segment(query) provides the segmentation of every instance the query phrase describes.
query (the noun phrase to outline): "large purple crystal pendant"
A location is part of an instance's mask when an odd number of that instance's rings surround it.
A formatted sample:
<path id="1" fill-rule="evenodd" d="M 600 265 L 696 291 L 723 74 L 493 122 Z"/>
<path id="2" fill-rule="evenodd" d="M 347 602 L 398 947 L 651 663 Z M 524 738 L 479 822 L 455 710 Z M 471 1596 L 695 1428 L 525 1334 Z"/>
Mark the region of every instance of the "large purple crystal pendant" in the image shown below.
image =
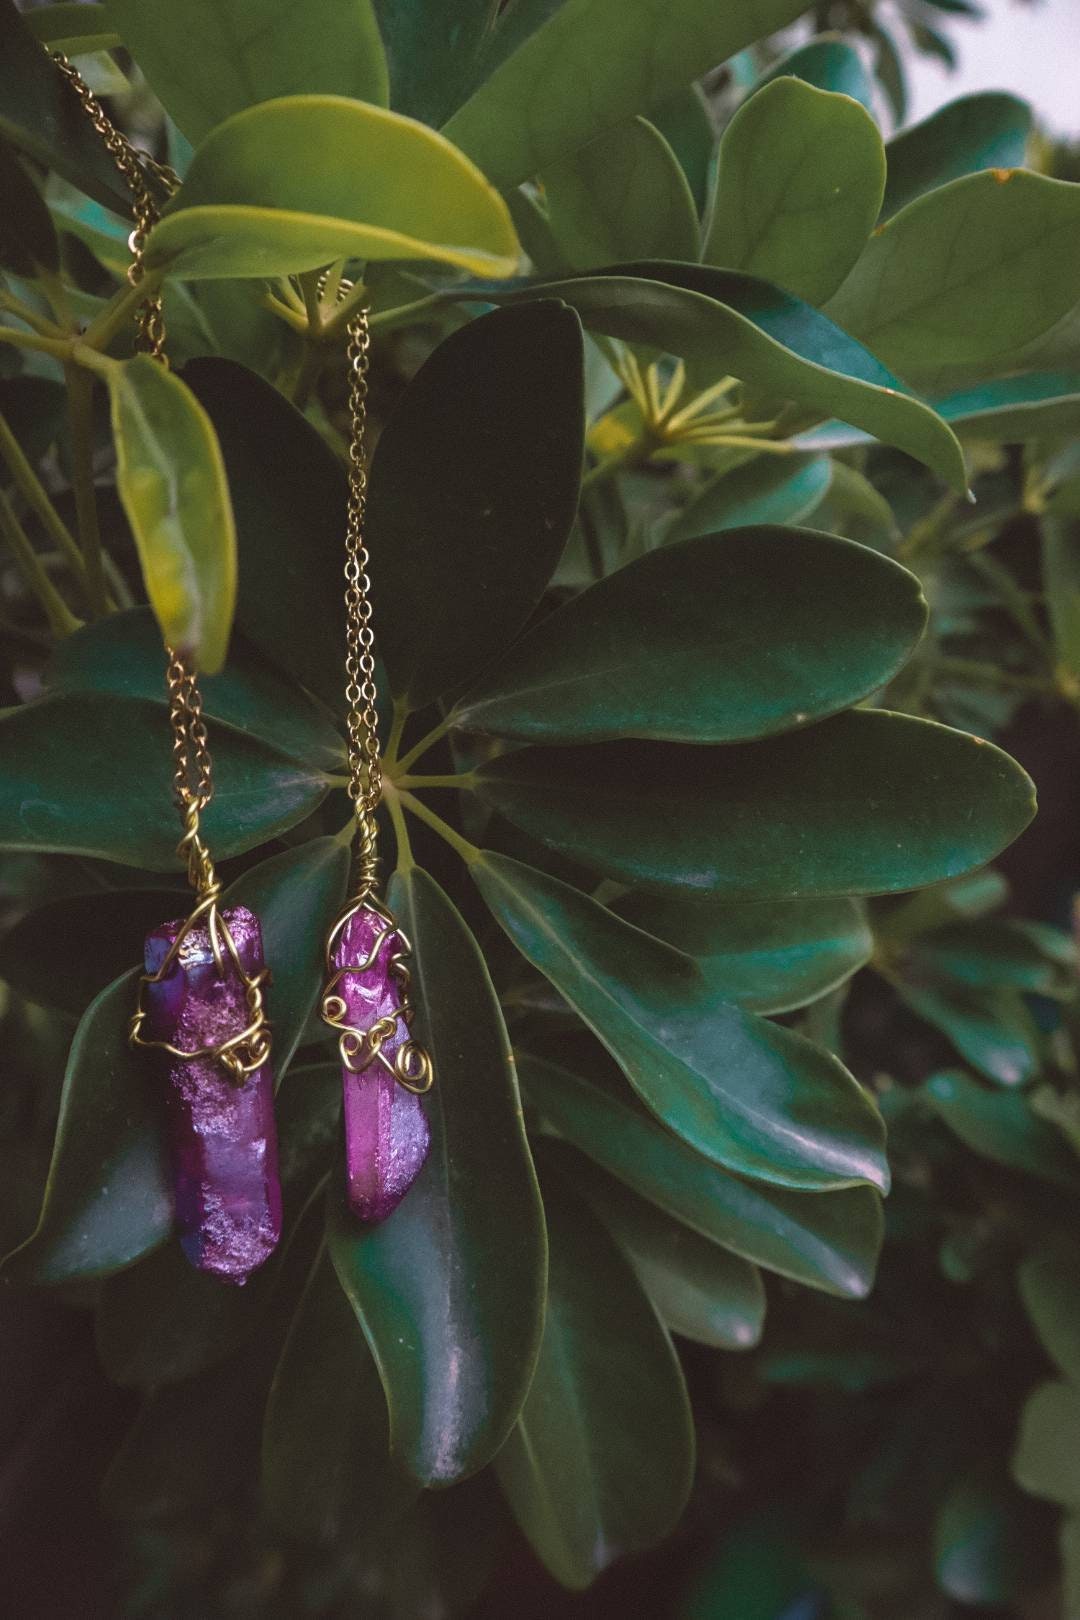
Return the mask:
<path id="1" fill-rule="evenodd" d="M 165 1097 L 177 1221 L 183 1250 L 195 1267 L 240 1285 L 271 1255 L 281 1235 L 281 1196 L 270 1062 L 235 1081 L 218 1057 L 184 1058 L 158 1053 L 168 1080 Z M 143 983 L 144 1041 L 164 1041 L 187 1052 L 218 1045 L 243 1031 L 250 1021 L 244 982 L 227 949 L 223 947 L 224 974 L 215 963 L 207 924 L 201 921 L 187 932 L 168 972 L 160 982 Z M 260 921 L 242 906 L 219 913 L 233 940 L 242 971 L 253 978 L 264 966 Z M 177 920 L 155 929 L 146 939 L 145 968 L 149 978 L 158 973 L 185 923 Z"/>
<path id="2" fill-rule="evenodd" d="M 405 1088 L 378 1056 L 359 1073 L 342 1064 L 348 1207 L 365 1223 L 384 1221 L 401 1202 L 423 1167 L 430 1147 L 430 1131 L 420 1096 Z M 394 1032 L 382 1043 L 381 1053 L 392 1067 L 395 1054 L 411 1037 L 400 1011 L 404 991 L 389 964 L 404 949 L 401 937 L 378 911 L 362 905 L 346 921 L 335 941 L 330 962 L 335 970 L 370 962 L 358 971 L 343 972 L 334 989 L 346 1006 L 342 1024 L 366 1032 L 381 1018 L 397 1013 Z"/>

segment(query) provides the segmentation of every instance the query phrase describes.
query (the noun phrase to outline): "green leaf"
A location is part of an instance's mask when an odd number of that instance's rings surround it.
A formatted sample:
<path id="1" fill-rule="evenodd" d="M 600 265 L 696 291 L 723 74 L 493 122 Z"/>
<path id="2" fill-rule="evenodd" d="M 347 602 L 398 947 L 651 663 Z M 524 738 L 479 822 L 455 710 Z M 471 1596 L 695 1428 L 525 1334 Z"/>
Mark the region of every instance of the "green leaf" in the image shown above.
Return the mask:
<path id="1" fill-rule="evenodd" d="M 698 85 L 690 84 L 651 110 L 651 120 L 672 149 L 688 183 L 697 213 L 704 216 L 712 188 L 717 140 L 710 106 Z"/>
<path id="2" fill-rule="evenodd" d="M 23 995 L 44 1006 L 55 1006 L 77 1019 L 90 1001 L 120 974 L 125 973 L 138 954 L 138 941 L 164 918 L 183 910 L 188 903 L 183 891 L 152 888 L 103 890 L 52 900 L 28 913 L 6 932 L 0 942 L 0 978 Z M 94 950 L 72 950 L 66 954 L 63 972 L 57 972 L 56 951 L 58 940 L 94 941 Z"/>
<path id="3" fill-rule="evenodd" d="M 886 147 L 888 174 L 881 218 L 887 219 L 926 192 L 963 176 L 987 169 L 1009 169 L 1023 165 L 1032 119 L 1030 106 L 1014 96 L 1000 92 L 985 92 L 959 98 L 945 105 L 927 119 L 898 133 Z"/>
<path id="4" fill-rule="evenodd" d="M 564 1144 L 549 1143 L 544 1157 L 570 1178 L 630 1259 L 641 1283 L 668 1329 L 710 1347 L 732 1350 L 747 1349 L 759 1341 L 765 1314 L 765 1295 L 759 1271 L 748 1262 L 704 1238 L 645 1199 Z"/>
<path id="5" fill-rule="evenodd" d="M 4 141 L 0 139 L 0 267 L 34 280 L 42 271 L 55 274 L 59 265 L 59 248 L 55 228 L 47 207 L 35 183 L 14 152 Z"/>
<path id="6" fill-rule="evenodd" d="M 105 6 L 84 3 L 80 0 L 66 0 L 66 2 L 36 7 L 26 14 L 25 20 L 35 37 L 52 50 L 72 56 L 113 49 L 122 44 L 119 35 L 111 28 Z"/>
<path id="7" fill-rule="evenodd" d="M 961 1603 L 997 1608 L 1018 1600 L 1044 1572 L 1042 1524 L 1036 1505 L 1022 1496 L 1000 1471 L 1001 1465 L 996 1461 L 978 1465 L 956 1481 L 938 1510 L 934 1529 L 936 1578 L 942 1590 Z"/>
<path id="8" fill-rule="evenodd" d="M 173 1215 L 171 1189 L 145 1064 L 128 1043 L 128 1030 L 136 998 L 138 970 L 132 969 L 103 991 L 89 1007 L 73 1038 L 63 1088 L 55 1143 L 39 1221 L 33 1235 L 3 1262 L 7 1279 L 21 1283 L 56 1284 L 78 1278 L 106 1275 L 133 1262 L 165 1240 L 171 1230 Z"/>
<path id="9" fill-rule="evenodd" d="M 1080 252 L 1080 186 L 1019 170 L 998 170 L 968 175 L 917 199 L 878 229 L 827 311 L 831 317 L 908 381 L 932 391 L 949 386 L 950 378 L 997 374 L 1009 369 L 1013 357 L 1059 322 L 1077 303 L 1076 284 L 1068 268 Z"/>
<path id="10" fill-rule="evenodd" d="M 839 35 L 825 34 L 811 40 L 787 54 L 761 78 L 760 85 L 767 85 L 782 77 L 794 77 L 822 90 L 846 95 L 860 104 L 869 112 L 873 112 L 874 95 L 872 83 L 856 50 Z"/>
<path id="11" fill-rule="evenodd" d="M 632 923 L 692 956 L 714 994 L 749 1011 L 773 1015 L 800 1007 L 838 987 L 870 959 L 874 940 L 861 907 L 851 899 L 832 899 L 746 905 L 633 894 L 616 903 L 614 909 Z"/>
<path id="12" fill-rule="evenodd" d="M 0 0 L 0 135 L 36 161 L 54 170 L 121 217 L 130 217 L 131 195 L 68 82 L 64 79 L 11 0 Z"/>
<path id="13" fill-rule="evenodd" d="M 1044 925 L 1009 919 L 1003 921 L 981 920 L 976 923 L 957 922 L 940 927 L 918 939 L 909 952 L 909 958 L 920 971 L 925 969 L 976 989 L 1006 987 L 1034 994 L 1071 996 L 1077 968 L 1076 951 L 1069 935 Z"/>
<path id="14" fill-rule="evenodd" d="M 212 421 L 221 445 L 235 512 L 240 570 L 236 623 L 265 654 L 338 713 L 343 701 L 345 626 L 341 575 L 347 492 L 344 467 L 322 435 L 273 386 L 238 364 L 219 359 L 199 359 L 188 364 L 183 376 Z"/>
<path id="15" fill-rule="evenodd" d="M 793 1192 L 729 1175 L 708 1162 L 662 1127 L 630 1099 L 530 1055 L 520 1054 L 519 1066 L 527 1096 L 544 1121 L 622 1183 L 707 1239 L 767 1269 L 832 1294 L 860 1298 L 869 1293 L 882 1234 L 881 1204 L 875 1192 L 865 1187 L 815 1194 Z"/>
<path id="16" fill-rule="evenodd" d="M 782 77 L 758 90 L 740 108 L 721 137 L 716 198 L 704 255 L 706 262 L 758 275 L 817 305 L 836 292 L 858 258 L 878 218 L 885 182 L 885 150 L 871 114 L 849 97 L 814 88 L 798 78 Z"/>
<path id="17" fill-rule="evenodd" d="M 799 524 L 813 512 L 829 489 L 834 465 L 825 455 L 786 458 L 763 455 L 730 472 L 724 472 L 705 483 L 675 517 L 665 534 L 665 540 L 683 540 L 724 530 L 759 524 Z"/>
<path id="18" fill-rule="evenodd" d="M 269 1515 L 289 1534 L 326 1542 L 341 1534 L 374 1533 L 402 1515 L 420 1490 L 395 1468 L 389 1456 L 386 1403 L 371 1352 L 328 1259 L 323 1252 L 312 1273 L 287 1336 L 268 1397 L 262 1441 L 262 1488 Z"/>
<path id="19" fill-rule="evenodd" d="M 220 674 L 199 681 L 206 719 L 221 721 L 301 761 L 340 771 L 344 761 L 344 743 L 324 711 L 252 650 L 234 643 L 228 663 Z M 99 692 L 166 703 L 165 657 L 158 629 L 148 608 L 116 614 L 82 629 L 56 645 L 48 673 L 48 688 L 60 693 Z"/>
<path id="20" fill-rule="evenodd" d="M 534 1378 L 519 1421 L 497 1459 L 497 1475 L 517 1521 L 541 1561 L 563 1586 L 586 1588 L 616 1557 L 652 1546 L 672 1531 L 686 1504 L 693 1477 L 694 1435 L 688 1398 L 678 1360 L 628 1261 L 589 1209 L 556 1178 L 545 1178 L 544 1194 L 551 1249 L 551 1271 L 543 1342 Z"/>
<path id="21" fill-rule="evenodd" d="M 500 65 L 446 125 L 446 133 L 502 188 L 518 184 L 638 113 L 645 113 L 700 75 L 765 34 L 790 23 L 801 10 L 801 0 L 746 0 L 736 8 L 713 6 L 706 0 L 669 0 L 661 15 L 654 0 L 568 0 Z M 588 73 L 588 95 L 582 95 L 582 74 Z"/>
<path id="22" fill-rule="evenodd" d="M 96 1340 L 99 1357 L 110 1379 L 124 1386 L 154 1388 L 194 1378 L 233 1354 L 260 1332 L 280 1286 L 283 1262 L 293 1240 L 296 1212 L 305 1210 L 314 1187 L 324 1178 L 326 1161 L 333 1150 L 341 1104 L 340 1067 L 335 1063 L 292 1071 L 276 1100 L 280 1170 L 285 1202 L 285 1242 L 242 1289 L 223 1287 L 218 1279 L 192 1268 L 176 1240 L 154 1250 L 137 1264 L 108 1279 L 100 1291 L 96 1316 Z"/>
<path id="23" fill-rule="evenodd" d="M 967 487 L 962 454 L 952 431 L 926 404 L 910 395 L 890 371 L 829 318 L 793 296 L 754 277 L 708 267 L 649 261 L 570 279 L 538 282 L 525 291 L 503 292 L 494 284 L 487 294 L 495 302 L 526 297 L 558 297 L 577 309 L 586 327 L 625 341 L 653 347 L 739 378 L 760 392 L 795 401 L 821 416 L 834 415 L 925 462 L 958 490 Z"/>
<path id="24" fill-rule="evenodd" d="M 1019 993 L 1007 989 L 979 990 L 953 984 L 921 984 L 914 975 L 910 978 L 899 976 L 893 981 L 902 1000 L 920 1017 L 942 1032 L 962 1057 L 986 1077 L 1006 1086 L 1022 1086 L 1038 1072 L 1042 1060 L 1040 1031 Z"/>
<path id="25" fill-rule="evenodd" d="M 987 863 L 1021 832 L 1034 814 L 1033 785 L 1015 762 L 988 743 L 940 725 L 882 711 L 856 710 L 779 737 L 717 748 L 639 742 L 608 745 L 600 756 L 593 748 L 537 749 L 508 754 L 479 766 L 474 782 L 486 800 L 526 832 L 570 857 L 621 881 L 662 890 L 670 887 L 751 899 L 899 892 L 952 877 Z"/>
<path id="26" fill-rule="evenodd" d="M 800 1036 L 721 1002 L 692 958 L 628 924 L 567 884 L 504 856 L 485 851 L 469 870 L 497 921 L 526 959 L 550 980 L 611 1053 L 642 1100 L 669 1129 L 714 1164 L 782 1186 L 812 1189 L 867 1183 L 883 1189 L 889 1181 L 883 1153 L 884 1131 L 875 1106 L 838 1061 Z"/>
<path id="27" fill-rule="evenodd" d="M 232 622 L 236 590 L 236 536 L 224 465 L 211 421 L 182 381 L 146 355 L 138 355 L 129 361 L 110 365 L 107 374 L 117 458 L 117 487 L 135 538 L 147 591 L 166 643 L 192 659 L 200 670 L 213 674 L 224 664 Z"/>
<path id="28" fill-rule="evenodd" d="M 493 987 L 476 942 L 446 895 L 424 871 L 411 866 L 394 876 L 389 902 L 415 946 L 414 975 L 420 1034 L 433 1058 L 437 1083 L 425 1102 L 434 1140 L 428 1164 L 391 1221 L 362 1228 L 335 1197 L 330 1213 L 330 1248 L 335 1267 L 372 1347 L 386 1394 L 393 1452 L 424 1486 L 445 1485 L 479 1470 L 498 1452 L 521 1408 L 532 1374 L 542 1328 L 545 1252 L 542 1211 L 526 1140 L 508 1040 Z"/>
<path id="29" fill-rule="evenodd" d="M 593 742 L 627 735 L 693 742 L 725 742 L 772 735 L 837 712 L 883 686 L 906 661 L 925 628 L 926 608 L 917 579 L 887 558 L 844 540 L 780 527 L 750 527 L 688 540 L 647 553 L 550 613 L 462 698 L 453 715 L 458 726 L 525 741 Z"/>
<path id="30" fill-rule="evenodd" d="M 0 721 L 0 847 L 83 854 L 159 871 L 179 870 L 175 849 L 181 829 L 172 800 L 172 762 L 167 718 L 161 705 L 102 693 L 82 693 L 48 698 L 8 712 Z M 216 725 L 211 737 L 216 786 L 215 798 L 203 817 L 204 834 L 218 859 L 245 852 L 301 821 L 320 804 L 328 789 L 327 777 L 231 727 Z"/>
<path id="31" fill-rule="evenodd" d="M 197 143 L 226 118 L 256 103 L 304 92 L 336 95 L 385 106 L 388 98 L 387 66 L 371 0 L 352 0 L 344 8 L 334 0 L 306 0 L 303 7 L 282 6 L 275 0 L 189 0 L 181 7 L 148 6 L 144 0 L 107 0 L 108 15 L 168 113 L 191 142 Z"/>
<path id="32" fill-rule="evenodd" d="M 449 5 L 443 0 L 417 0 L 406 6 L 395 0 L 374 0 L 374 8 L 389 64 L 390 103 L 396 111 L 437 128 L 461 102 L 469 89 L 480 44 L 491 19 L 491 0 L 457 0 Z"/>
<path id="33" fill-rule="evenodd" d="M 700 235 L 695 204 L 686 178 L 668 142 L 652 124 L 639 116 L 615 128 L 544 171 L 542 181 L 550 228 L 567 265 L 583 270 L 622 260 L 656 257 L 693 261 L 700 257 Z"/>
<path id="34" fill-rule="evenodd" d="M 1032 1494 L 1074 1508 L 1080 1507 L 1080 1390 L 1066 1382 L 1048 1382 L 1038 1386 L 1024 1407 L 1013 1465 L 1014 1476 L 1022 1488 Z"/>
<path id="35" fill-rule="evenodd" d="M 933 402 L 933 407 L 963 441 L 989 441 L 995 443 L 1025 442 L 1055 435 L 1070 435 L 1080 429 L 1080 374 L 1059 372 L 1032 372 L 1019 376 L 997 379 L 955 392 Z M 810 431 L 795 441 L 811 451 L 847 448 L 871 442 L 868 435 L 834 422 Z"/>
<path id="36" fill-rule="evenodd" d="M 372 464 L 368 508 L 368 543 L 373 556 L 375 622 L 393 690 L 414 710 L 476 673 L 523 626 L 544 591 L 564 546 L 577 507 L 584 427 L 582 337 L 576 315 L 555 302 L 545 301 L 485 315 L 444 340 L 415 378 L 381 436 Z"/>
<path id="37" fill-rule="evenodd" d="M 1066 1378 L 1076 1383 L 1080 1382 L 1080 1296 L 1077 1285 L 1080 1280 L 1080 1252 L 1072 1242 L 1048 1242 L 1022 1262 L 1018 1272 L 1019 1291 L 1030 1320 L 1045 1350 Z"/>
<path id="38" fill-rule="evenodd" d="M 383 260 L 437 260 L 478 275 L 507 276 L 517 267 L 518 246 L 504 201 L 467 158 L 440 135 L 384 109 L 338 96 L 289 96 L 239 112 L 214 129 L 196 151 L 180 192 L 147 241 L 146 266 L 190 279 L 245 276 L 263 277 L 314 269 L 337 257 Z"/>
<path id="39" fill-rule="evenodd" d="M 1080 1164 L 1067 1146 L 1060 1132 L 1034 1113 L 1026 1095 L 986 1087 L 960 1071 L 949 1070 L 933 1075 L 924 1085 L 924 1095 L 948 1128 L 973 1152 L 1002 1165 L 1075 1192 L 1080 1191 Z"/>
<path id="40" fill-rule="evenodd" d="M 1067 517 L 1058 518 L 1047 513 L 1042 520 L 1042 564 L 1046 604 L 1053 633 L 1055 650 L 1061 670 L 1074 680 L 1080 680 L 1080 523 Z"/>

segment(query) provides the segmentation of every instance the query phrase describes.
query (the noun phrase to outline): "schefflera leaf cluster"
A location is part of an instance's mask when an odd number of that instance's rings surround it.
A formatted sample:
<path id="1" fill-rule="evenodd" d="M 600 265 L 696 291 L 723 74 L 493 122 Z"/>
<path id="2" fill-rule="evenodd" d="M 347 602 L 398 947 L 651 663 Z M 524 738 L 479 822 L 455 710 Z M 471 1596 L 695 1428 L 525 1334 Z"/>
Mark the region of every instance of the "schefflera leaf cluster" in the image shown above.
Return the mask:
<path id="1" fill-rule="evenodd" d="M 981 867 L 1021 830 L 1034 808 L 1024 773 L 988 742 L 879 706 L 926 623 L 919 580 L 885 554 L 815 527 L 825 494 L 856 469 L 793 442 L 832 416 L 828 444 L 878 437 L 962 491 L 964 404 L 933 408 L 913 391 L 997 376 L 1066 311 L 1064 277 L 1004 330 L 944 277 L 903 275 L 910 256 L 939 249 L 942 182 L 986 225 L 971 266 L 991 289 L 1009 272 L 1008 231 L 1073 230 L 1074 188 L 983 171 L 1019 160 L 1025 129 L 1012 104 L 975 108 L 948 151 L 924 126 L 883 147 L 860 59 L 839 41 L 798 52 L 754 87 L 718 142 L 693 79 L 799 12 L 790 0 L 722 7 L 680 0 L 659 30 L 653 6 L 601 0 L 514 6 L 449 31 L 383 5 L 264 15 L 262 30 L 226 26 L 251 5 L 161 9 L 115 0 L 86 37 L 124 41 L 195 153 L 148 250 L 180 335 L 171 377 L 113 352 L 132 305 L 85 298 L 85 341 L 30 352 L 101 373 L 112 399 L 119 488 L 159 627 L 200 657 L 218 783 L 205 830 L 221 859 L 239 858 L 227 896 L 260 910 L 270 959 L 287 1221 L 283 1250 L 242 1295 L 225 1294 L 179 1263 L 147 1077 L 124 1042 L 139 933 L 179 910 L 158 631 L 146 610 L 107 614 L 59 642 L 42 696 L 1 721 L 0 837 L 8 850 L 78 858 L 102 888 L 70 892 L 24 918 L 3 947 L 6 978 L 78 1014 L 39 1226 L 5 1263 L 16 1282 L 94 1285 L 103 1365 L 147 1398 L 104 1483 L 107 1504 L 126 1516 L 183 1513 L 244 1475 L 259 1439 L 263 1500 L 277 1524 L 315 1539 L 368 1533 L 389 1549 L 463 1520 L 492 1477 L 542 1560 L 570 1587 L 671 1530 L 691 1488 L 694 1431 L 672 1332 L 715 1348 L 744 1349 L 761 1333 L 767 1276 L 851 1299 L 871 1287 L 889 1172 L 875 1102 L 793 1016 L 854 974 L 872 950 L 862 897 L 906 891 Z M 433 351 L 382 426 L 371 468 L 368 528 L 384 689 L 390 900 L 415 944 L 418 999 L 438 1071 L 432 1163 L 391 1223 L 366 1233 L 345 1219 L 335 1179 L 338 1075 L 312 1021 L 324 934 L 346 890 L 347 828 L 340 712 L 344 479 L 321 378 L 348 316 L 318 284 L 329 260 L 360 260 L 376 339 L 416 328 Z M 70 119 L 24 25 L 0 5 L 20 83 L 6 86 L 1 133 L 121 216 L 127 204 L 83 125 Z M 601 503 L 627 473 L 673 458 L 711 473 L 668 529 L 606 542 Z M 52 268 L 49 232 L 76 237 L 115 275 L 127 260 L 100 214 L 58 192 L 48 212 L 22 165 L 23 216 L 46 246 L 14 269 Z M 93 922 L 101 952 L 58 985 L 44 967 L 48 943 Z M 193 17 L 215 42 L 212 73 L 187 45 Z M 92 570 L 72 588 L 94 618 Z M 517 277 L 519 235 L 536 275 Z M 939 354 L 940 312 L 956 330 Z"/>

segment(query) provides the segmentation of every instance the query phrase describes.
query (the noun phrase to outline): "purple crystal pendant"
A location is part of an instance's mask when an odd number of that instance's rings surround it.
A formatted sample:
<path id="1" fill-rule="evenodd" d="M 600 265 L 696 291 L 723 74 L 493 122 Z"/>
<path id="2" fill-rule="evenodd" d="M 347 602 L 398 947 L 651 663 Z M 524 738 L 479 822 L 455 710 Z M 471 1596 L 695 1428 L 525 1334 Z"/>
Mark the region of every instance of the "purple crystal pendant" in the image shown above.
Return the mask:
<path id="1" fill-rule="evenodd" d="M 261 988 L 266 978 L 260 923 L 254 913 L 240 906 L 218 912 L 214 898 L 205 896 L 190 918 L 164 924 L 147 935 L 140 1001 L 130 1032 L 133 1044 L 155 1048 L 166 1082 L 165 1105 L 177 1218 L 183 1252 L 196 1268 L 241 1286 L 270 1255 L 280 1239 L 282 1214 L 269 1035 L 263 1015 Z"/>
<path id="2" fill-rule="evenodd" d="M 428 1053 L 409 1035 L 413 1012 L 409 996 L 409 942 L 389 913 L 370 897 L 354 902 L 334 927 L 327 944 L 328 980 L 322 1003 L 322 1016 L 339 1034 L 343 1086 L 347 1198 L 349 1207 L 360 1220 L 374 1224 L 387 1218 L 402 1200 L 421 1171 L 430 1149 L 430 1130 L 420 1097 L 434 1081 Z"/>

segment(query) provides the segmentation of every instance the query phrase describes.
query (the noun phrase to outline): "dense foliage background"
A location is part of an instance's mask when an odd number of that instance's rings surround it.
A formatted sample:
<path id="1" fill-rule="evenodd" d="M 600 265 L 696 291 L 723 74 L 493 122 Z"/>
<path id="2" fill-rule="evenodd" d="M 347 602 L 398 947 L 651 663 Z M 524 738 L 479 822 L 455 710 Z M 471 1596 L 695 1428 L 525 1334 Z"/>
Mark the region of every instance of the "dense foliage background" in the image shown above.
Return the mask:
<path id="1" fill-rule="evenodd" d="M 0 664 L 2 1175 L 0 1565 L 15 1614 L 219 1618 L 649 1614 L 681 1620 L 925 1620 L 992 1613 L 1043 1620 L 1080 1616 L 1080 1093 L 1072 896 L 1078 885 L 1080 206 L 1072 166 L 1008 94 L 973 95 L 908 128 L 904 60 L 913 49 L 950 59 L 950 20 L 969 0 L 829 1 L 792 35 L 802 0 L 461 0 L 461 4 L 123 0 L 28 9 L 0 0 Z M 162 634 L 200 661 L 219 790 L 206 822 L 230 889 L 264 919 L 287 1204 L 282 1251 L 242 1293 L 190 1271 L 176 1248 L 153 1089 L 125 1037 L 143 931 L 182 909 L 162 678 Z M 418 1003 L 438 1070 L 432 1163 L 392 1221 L 364 1232 L 343 1215 L 336 1183 L 339 1076 L 317 1019 L 322 938 L 346 891 L 350 826 L 340 729 L 346 322 L 361 298 L 373 311 L 369 540 L 385 701 L 385 873 L 416 948 Z M 149 286 L 164 288 L 170 371 L 134 353 L 127 191 L 43 47 L 68 52 L 125 130 L 184 178 L 146 245 Z"/>

